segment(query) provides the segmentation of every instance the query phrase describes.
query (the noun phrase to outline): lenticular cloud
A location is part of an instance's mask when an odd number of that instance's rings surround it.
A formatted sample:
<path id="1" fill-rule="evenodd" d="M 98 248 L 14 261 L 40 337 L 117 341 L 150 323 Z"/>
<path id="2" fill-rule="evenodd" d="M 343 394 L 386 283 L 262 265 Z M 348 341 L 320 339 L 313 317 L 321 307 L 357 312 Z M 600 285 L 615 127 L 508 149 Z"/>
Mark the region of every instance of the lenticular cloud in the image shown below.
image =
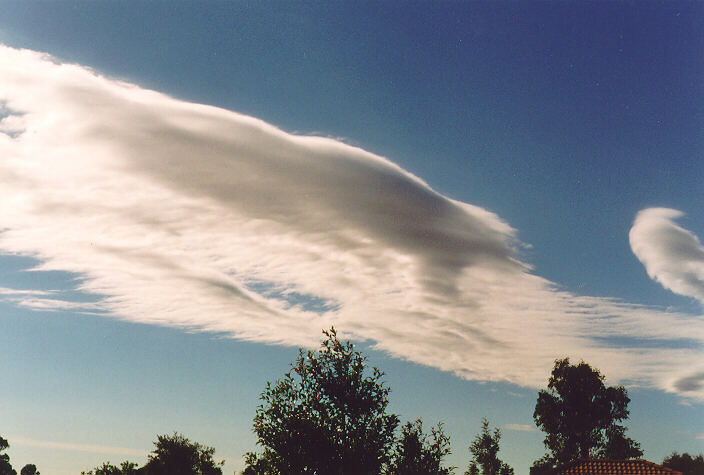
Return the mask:
<path id="1" fill-rule="evenodd" d="M 695 298 L 704 304 L 704 248 L 697 237 L 692 233 L 676 224 L 675 220 L 684 216 L 682 212 L 676 210 L 664 208 L 651 208 L 642 211 L 638 214 L 630 233 L 630 241 L 633 252 L 645 266 L 649 276 L 660 283 L 666 288 L 676 293 Z"/>
<path id="2" fill-rule="evenodd" d="M 659 339 L 704 341 L 704 328 L 687 315 L 670 314 L 605 299 L 576 296 L 535 275 L 518 257 L 516 232 L 494 213 L 440 195 L 419 179 L 384 158 L 330 139 L 290 135 L 262 121 L 218 108 L 184 102 L 127 83 L 108 79 L 82 66 L 63 64 L 36 52 L 0 47 L 0 217 L 0 252 L 36 257 L 42 270 L 63 270 L 81 275 L 80 290 L 101 297 L 87 310 L 126 320 L 222 333 L 240 339 L 295 345 L 315 345 L 322 329 L 334 325 L 348 337 L 370 340 L 390 354 L 478 380 L 503 380 L 530 386 L 543 385 L 555 357 L 585 358 L 611 376 L 700 398 L 704 392 L 699 386 L 676 384 L 690 376 L 691 360 L 701 359 L 700 344 L 677 348 L 656 345 Z M 71 304 L 36 293 L 14 292 L 12 301 L 35 308 L 72 309 Z M 648 341 L 648 352 L 635 343 L 626 348 L 611 343 L 604 335 Z"/>

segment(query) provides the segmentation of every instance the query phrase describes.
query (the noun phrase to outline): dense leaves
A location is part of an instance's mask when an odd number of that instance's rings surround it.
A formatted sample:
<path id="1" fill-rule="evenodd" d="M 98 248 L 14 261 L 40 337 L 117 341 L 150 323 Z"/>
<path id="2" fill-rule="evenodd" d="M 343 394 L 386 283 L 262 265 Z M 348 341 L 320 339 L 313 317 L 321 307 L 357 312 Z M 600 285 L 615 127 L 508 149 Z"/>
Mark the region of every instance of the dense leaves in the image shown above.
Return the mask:
<path id="1" fill-rule="evenodd" d="M 382 374 L 376 367 L 367 372 L 365 358 L 348 342 L 340 342 L 334 329 L 324 332 L 326 338 L 318 351 L 301 351 L 290 371 L 274 384 L 269 383 L 261 396 L 262 404 L 258 407 L 254 420 L 254 430 L 264 451 L 261 455 L 247 454 L 247 473 L 277 473 L 282 475 L 311 473 L 324 474 L 378 474 L 390 461 L 395 429 L 399 421 L 396 415 L 386 413 L 389 391 L 381 382 Z"/>
<path id="2" fill-rule="evenodd" d="M 214 448 L 204 446 L 196 442 L 192 442 L 181 434 L 175 433 L 171 435 L 158 435 L 154 451 L 148 456 L 148 461 L 144 467 L 138 469 L 136 464 L 128 461 L 123 462 L 119 467 L 107 462 L 87 472 L 82 472 L 83 475 L 222 475 L 222 466 L 224 461 L 217 463 L 213 460 Z"/>
<path id="3" fill-rule="evenodd" d="M 7 440 L 0 436 L 0 475 L 16 475 L 16 471 L 11 467 L 9 455 L 5 453 L 1 453 L 9 448 L 9 444 Z"/>
<path id="4" fill-rule="evenodd" d="M 282 461 L 278 461 L 276 454 L 267 447 L 262 454 L 259 454 L 252 452 L 245 454 L 245 470 L 243 471 L 243 475 L 278 475 L 282 472 L 277 468 L 285 463 Z"/>
<path id="5" fill-rule="evenodd" d="M 669 468 L 682 472 L 683 475 L 699 475 L 704 474 L 704 456 L 700 453 L 698 456 L 694 457 L 687 453 L 680 454 L 676 452 L 674 452 L 664 459 L 662 465 Z"/>
<path id="6" fill-rule="evenodd" d="M 481 433 L 476 436 L 469 448 L 472 455 L 472 459 L 465 475 L 511 475 L 514 473 L 513 469 L 498 458 L 498 453 L 500 449 L 499 444 L 501 436 L 501 432 L 497 427 L 492 434 L 489 427 L 489 423 L 487 419 L 483 419 Z"/>
<path id="7" fill-rule="evenodd" d="M 86 472 L 82 472 L 82 475 L 137 475 L 137 464 L 127 461 L 123 462 L 119 467 L 112 464 L 108 461 L 90 471 Z"/>
<path id="8" fill-rule="evenodd" d="M 40 473 L 37 468 L 36 465 L 32 464 L 28 464 L 24 466 L 23 466 L 20 472 L 20 475 L 40 475 Z"/>
<path id="9" fill-rule="evenodd" d="M 191 442 L 181 434 L 175 433 L 171 435 L 158 435 L 155 447 L 147 463 L 139 472 L 149 475 L 221 475 L 224 462 L 216 463 L 213 459 L 215 448 L 203 446 L 196 442 Z"/>
<path id="10" fill-rule="evenodd" d="M 444 434 L 441 422 L 436 427 L 432 427 L 429 435 L 423 433 L 422 422 L 419 418 L 414 423 L 408 422 L 401 428 L 401 436 L 397 443 L 391 466 L 387 473 L 397 475 L 448 475 L 452 473 L 453 467 L 442 467 L 442 459 L 450 453 L 450 438 Z"/>
<path id="11" fill-rule="evenodd" d="M 567 358 L 556 361 L 548 385 L 548 389 L 539 392 L 534 414 L 535 423 L 546 435 L 544 443 L 549 452 L 545 457 L 535 463 L 531 473 L 540 473 L 548 467 L 573 461 L 578 459 L 599 458 L 626 459 L 642 455 L 639 444 L 625 436 L 625 427 L 617 423 L 628 418 L 629 411 L 627 407 L 630 400 L 624 387 L 605 387 L 603 375 L 584 362 L 572 366 Z"/>

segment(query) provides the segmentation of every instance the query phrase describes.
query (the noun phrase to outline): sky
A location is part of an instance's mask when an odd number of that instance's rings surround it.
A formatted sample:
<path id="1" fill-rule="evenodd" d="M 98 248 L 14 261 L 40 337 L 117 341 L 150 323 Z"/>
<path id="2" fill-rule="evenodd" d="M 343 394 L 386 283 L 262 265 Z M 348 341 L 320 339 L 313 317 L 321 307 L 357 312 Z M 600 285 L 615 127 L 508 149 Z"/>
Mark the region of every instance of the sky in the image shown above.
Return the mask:
<path id="1" fill-rule="evenodd" d="M 8 439 L 14 468 L 34 462 L 43 474 L 77 474 L 107 460 L 144 462 L 157 434 L 178 432 L 215 449 L 227 473 L 242 469 L 244 452 L 257 449 L 251 423 L 265 383 L 283 375 L 300 347 L 316 348 L 323 329 L 334 326 L 384 372 L 393 410 L 405 420 L 443 421 L 454 450 L 448 461 L 462 472 L 471 458 L 467 449 L 485 417 L 502 432 L 500 457 L 522 474 L 545 452 L 532 415 L 538 390 L 546 385 L 555 358 L 592 363 L 613 384 L 626 385 L 631 398 L 628 436 L 640 442 L 646 459 L 657 462 L 673 451 L 704 452 L 704 179 L 704 5 L 699 2 L 171 2 L 5 1 L 0 3 L 0 349 L 3 362 L 0 435 Z"/>

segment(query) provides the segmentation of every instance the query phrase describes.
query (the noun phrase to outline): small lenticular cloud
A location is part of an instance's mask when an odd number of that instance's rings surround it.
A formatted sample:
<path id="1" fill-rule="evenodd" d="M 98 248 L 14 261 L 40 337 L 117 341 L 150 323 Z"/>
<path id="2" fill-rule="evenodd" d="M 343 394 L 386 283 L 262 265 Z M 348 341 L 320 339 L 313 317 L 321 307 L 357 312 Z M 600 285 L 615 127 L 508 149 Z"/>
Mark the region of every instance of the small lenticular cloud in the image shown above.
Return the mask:
<path id="1" fill-rule="evenodd" d="M 638 213 L 629 235 L 631 247 L 634 253 L 644 265 L 649 276 L 666 288 L 677 294 L 692 297 L 704 303 L 704 248 L 696 235 L 676 224 L 675 220 L 685 215 L 678 210 L 663 208 L 649 208 Z"/>

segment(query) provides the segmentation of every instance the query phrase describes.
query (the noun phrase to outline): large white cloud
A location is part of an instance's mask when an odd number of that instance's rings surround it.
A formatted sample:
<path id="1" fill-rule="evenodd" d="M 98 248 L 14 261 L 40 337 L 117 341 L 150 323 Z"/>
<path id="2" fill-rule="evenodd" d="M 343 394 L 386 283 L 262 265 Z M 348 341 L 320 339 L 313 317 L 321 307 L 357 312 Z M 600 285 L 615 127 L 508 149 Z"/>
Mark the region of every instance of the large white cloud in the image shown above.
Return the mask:
<path id="1" fill-rule="evenodd" d="M 662 208 L 651 208 L 642 211 L 638 214 L 630 233 L 630 242 L 633 252 L 644 265 L 649 276 L 671 291 L 681 295 L 692 297 L 704 303 L 704 248 L 696 235 L 676 224 L 675 219 L 683 217 L 683 213 L 677 210 Z"/>
<path id="2" fill-rule="evenodd" d="M 699 374 L 690 363 L 701 359 L 704 331 L 700 319 L 611 300 L 573 295 L 534 274 L 518 257 L 515 230 L 493 213 L 440 195 L 422 181 L 384 158 L 327 138 L 293 136 L 259 120 L 217 108 L 188 103 L 101 76 L 81 66 L 63 64 L 36 52 L 0 47 L 0 99 L 6 112 L 0 128 L 0 251 L 37 257 L 41 269 L 73 271 L 82 277 L 80 289 L 104 298 L 79 308 L 133 321 L 224 333 L 240 339 L 296 345 L 316 345 L 322 329 L 334 324 L 347 336 L 370 340 L 393 355 L 481 380 L 504 380 L 527 386 L 543 386 L 555 357 L 585 358 L 615 380 L 627 380 L 704 399 L 702 385 L 679 383 Z M 37 308 L 71 308 L 52 296 L 6 292 L 15 302 Z"/>

